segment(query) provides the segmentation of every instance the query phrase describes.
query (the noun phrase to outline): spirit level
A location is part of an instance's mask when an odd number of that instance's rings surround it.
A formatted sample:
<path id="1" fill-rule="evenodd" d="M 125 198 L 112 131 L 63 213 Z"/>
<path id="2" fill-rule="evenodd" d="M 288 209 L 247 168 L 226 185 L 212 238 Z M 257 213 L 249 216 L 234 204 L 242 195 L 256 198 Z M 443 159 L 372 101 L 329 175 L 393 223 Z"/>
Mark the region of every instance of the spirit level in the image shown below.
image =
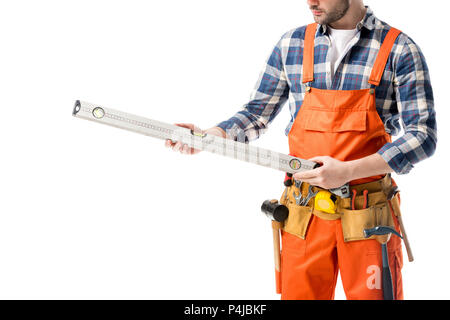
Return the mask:
<path id="1" fill-rule="evenodd" d="M 218 136 L 195 132 L 189 129 L 127 113 L 82 101 L 77 100 L 73 109 L 73 116 L 84 119 L 131 131 L 164 140 L 169 139 L 175 141 L 180 141 L 193 148 L 225 156 L 289 173 L 311 170 L 319 166 L 317 163 L 266 149 L 250 145 L 246 143 L 223 138 Z M 330 191 L 342 197 L 349 197 L 348 185 L 343 186 Z"/>

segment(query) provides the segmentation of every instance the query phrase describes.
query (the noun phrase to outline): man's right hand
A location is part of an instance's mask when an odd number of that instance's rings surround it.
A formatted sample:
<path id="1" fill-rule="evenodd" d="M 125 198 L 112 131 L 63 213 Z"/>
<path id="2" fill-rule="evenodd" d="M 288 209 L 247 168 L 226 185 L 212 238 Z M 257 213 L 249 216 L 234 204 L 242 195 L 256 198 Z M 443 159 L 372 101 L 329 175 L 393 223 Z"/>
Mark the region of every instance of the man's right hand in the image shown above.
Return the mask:
<path id="1" fill-rule="evenodd" d="M 175 123 L 175 125 L 195 131 L 193 132 L 210 134 L 225 138 L 226 138 L 226 134 L 224 130 L 218 127 L 213 127 L 204 131 L 199 128 L 193 124 L 185 123 Z M 183 144 L 179 141 L 173 141 L 169 139 L 166 139 L 165 144 L 166 147 L 171 148 L 176 152 L 180 151 L 179 152 L 183 154 L 197 154 L 202 150 L 191 148 L 187 144 Z"/>

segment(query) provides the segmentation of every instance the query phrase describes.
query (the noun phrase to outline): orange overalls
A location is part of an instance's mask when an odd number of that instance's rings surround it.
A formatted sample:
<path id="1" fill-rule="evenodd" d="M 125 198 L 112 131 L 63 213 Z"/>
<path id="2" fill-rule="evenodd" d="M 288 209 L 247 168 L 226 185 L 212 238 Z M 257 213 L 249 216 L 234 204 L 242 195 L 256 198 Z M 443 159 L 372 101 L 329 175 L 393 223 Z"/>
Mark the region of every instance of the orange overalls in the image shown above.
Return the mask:
<path id="1" fill-rule="evenodd" d="M 313 215 L 310 221 L 304 240 L 289 233 L 282 231 L 281 276 L 281 299 L 333 299 L 338 272 L 340 270 L 343 286 L 347 299 L 383 299 L 382 289 L 379 284 L 379 267 L 382 261 L 380 245 L 376 240 L 363 240 L 344 242 L 341 224 L 341 219 L 333 220 L 325 220 Z M 342 161 L 350 161 L 374 154 L 386 143 L 391 141 L 390 135 L 386 133 L 384 125 L 377 112 L 375 101 L 375 88 L 356 90 L 327 90 L 312 88 L 310 84 L 314 78 L 314 41 L 317 27 L 315 23 L 307 26 L 304 43 L 303 70 L 303 83 L 307 85 L 303 103 L 288 135 L 290 154 L 300 158 L 307 159 L 317 156 L 330 156 Z M 395 236 L 388 243 L 389 259 L 393 282 L 395 300 L 403 298 L 401 274 L 402 261 L 401 240 Z M 385 38 L 376 59 L 368 82 L 375 87 L 379 85 L 385 66 L 393 45 L 400 31 L 391 28 Z M 382 175 L 351 181 L 351 185 L 366 183 L 382 178 Z M 398 231 L 398 223 L 395 219 L 395 224 Z"/>

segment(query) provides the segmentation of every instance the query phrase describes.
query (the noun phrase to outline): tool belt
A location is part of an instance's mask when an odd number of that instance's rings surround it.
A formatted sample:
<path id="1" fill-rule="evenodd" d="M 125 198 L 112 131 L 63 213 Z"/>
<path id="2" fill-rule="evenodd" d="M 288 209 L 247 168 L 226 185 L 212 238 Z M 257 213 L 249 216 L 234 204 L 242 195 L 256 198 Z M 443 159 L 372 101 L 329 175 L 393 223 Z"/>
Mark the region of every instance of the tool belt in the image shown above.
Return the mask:
<path id="1" fill-rule="evenodd" d="M 309 223 L 313 214 L 322 219 L 329 220 L 334 220 L 341 219 L 344 241 L 352 241 L 370 239 L 374 237 L 365 238 L 364 233 L 364 229 L 373 228 L 377 226 L 394 226 L 394 218 L 389 201 L 388 196 L 392 187 L 392 180 L 389 173 L 384 178 L 368 183 L 358 185 L 350 186 L 351 195 L 355 195 L 348 198 L 336 197 L 335 202 L 336 206 L 335 213 L 328 213 L 315 208 L 314 196 L 306 204 L 298 205 L 295 198 L 300 192 L 305 199 L 310 191 L 316 192 L 324 189 L 317 187 L 310 187 L 308 183 L 303 183 L 300 189 L 294 184 L 286 188 L 279 202 L 289 208 L 289 215 L 284 223 L 283 230 L 300 238 L 305 239 L 306 234 Z M 397 193 L 391 201 L 399 201 L 399 196 Z M 399 212 L 393 212 L 397 216 Z"/>

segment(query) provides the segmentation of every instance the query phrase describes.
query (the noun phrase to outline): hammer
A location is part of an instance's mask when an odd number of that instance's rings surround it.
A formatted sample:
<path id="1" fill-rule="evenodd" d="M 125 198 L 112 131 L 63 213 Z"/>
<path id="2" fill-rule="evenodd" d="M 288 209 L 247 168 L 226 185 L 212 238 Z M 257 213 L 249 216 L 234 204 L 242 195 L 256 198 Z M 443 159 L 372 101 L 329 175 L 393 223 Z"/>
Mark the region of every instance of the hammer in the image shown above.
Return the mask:
<path id="1" fill-rule="evenodd" d="M 401 238 L 403 237 L 393 228 L 389 226 L 379 226 L 372 228 L 368 229 L 364 229 L 364 235 L 366 239 L 374 235 L 376 240 L 381 244 L 382 254 L 382 278 L 383 296 L 384 300 L 394 300 L 393 287 L 391 272 L 389 265 L 388 253 L 387 248 L 387 243 L 390 239 L 392 233 Z"/>
<path id="2" fill-rule="evenodd" d="M 264 214 L 272 220 L 273 241 L 274 245 L 275 276 L 276 280 L 276 292 L 281 294 L 281 278 L 280 267 L 281 263 L 280 242 L 280 230 L 283 226 L 283 222 L 287 219 L 289 213 L 289 209 L 285 206 L 278 203 L 278 200 L 267 200 L 262 203 L 261 210 Z"/>

